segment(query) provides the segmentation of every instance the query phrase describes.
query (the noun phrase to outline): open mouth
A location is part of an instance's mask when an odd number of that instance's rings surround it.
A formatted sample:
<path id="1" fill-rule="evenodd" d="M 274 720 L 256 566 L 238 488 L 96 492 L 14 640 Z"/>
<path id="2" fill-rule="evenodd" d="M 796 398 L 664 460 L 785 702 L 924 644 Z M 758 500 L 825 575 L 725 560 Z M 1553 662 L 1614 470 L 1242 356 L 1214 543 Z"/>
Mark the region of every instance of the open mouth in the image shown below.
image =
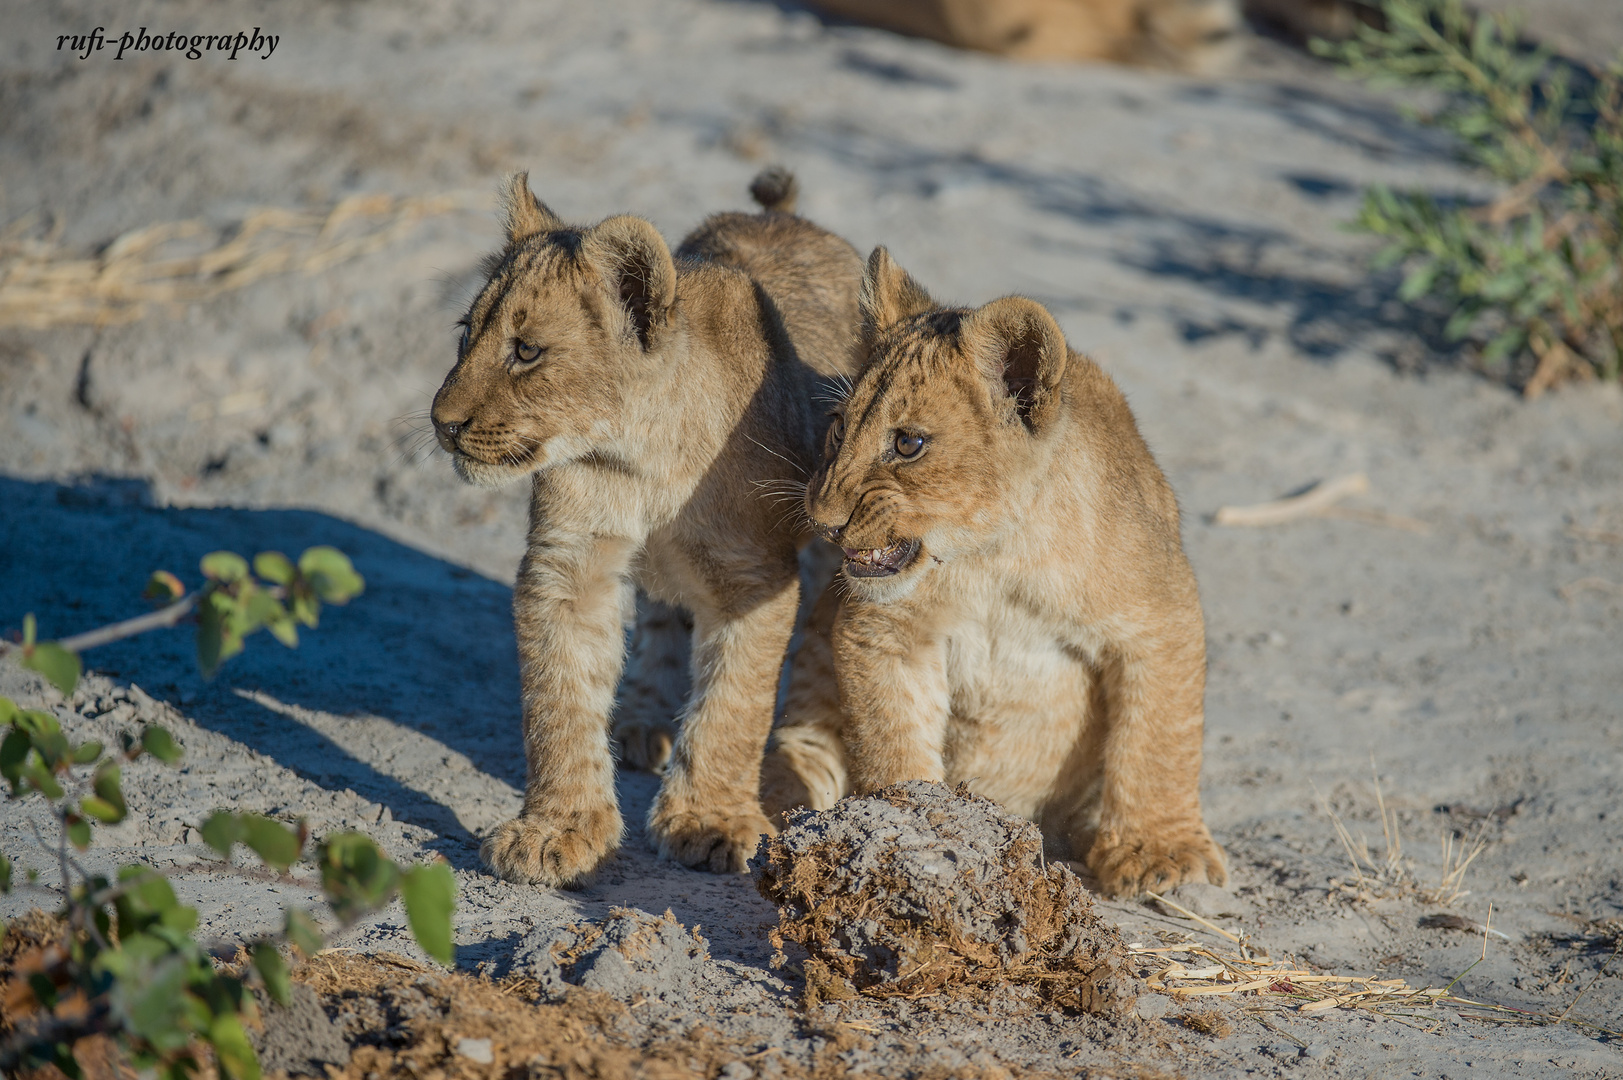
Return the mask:
<path id="1" fill-rule="evenodd" d="M 920 546 L 919 540 L 901 539 L 884 548 L 868 549 L 844 548 L 844 569 L 847 574 L 854 577 L 876 577 L 894 575 L 907 567 L 917 556 Z"/>

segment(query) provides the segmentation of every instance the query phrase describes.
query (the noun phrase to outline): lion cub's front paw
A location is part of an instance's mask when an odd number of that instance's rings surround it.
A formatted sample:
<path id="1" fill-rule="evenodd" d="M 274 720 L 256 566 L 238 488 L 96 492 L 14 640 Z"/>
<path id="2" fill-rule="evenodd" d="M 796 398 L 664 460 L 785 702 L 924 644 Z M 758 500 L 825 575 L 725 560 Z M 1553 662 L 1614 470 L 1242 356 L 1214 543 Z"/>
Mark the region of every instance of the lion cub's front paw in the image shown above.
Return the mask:
<path id="1" fill-rule="evenodd" d="M 1097 880 L 1101 891 L 1110 896 L 1137 896 L 1147 891 L 1162 892 L 1185 882 L 1205 882 L 1221 886 L 1227 882 L 1225 857 L 1203 824 L 1177 831 L 1154 834 L 1125 834 L 1110 830 L 1101 830 L 1085 862 Z"/>
<path id="2" fill-rule="evenodd" d="M 657 805 L 649 819 L 649 833 L 658 852 L 691 868 L 720 873 L 738 873 L 746 869 L 746 860 L 755 853 L 763 836 L 775 836 L 777 831 L 759 810 L 740 809 L 708 811 L 686 810 L 668 810 Z"/>
<path id="3" fill-rule="evenodd" d="M 658 774 L 663 772 L 669 763 L 677 732 L 675 721 L 650 721 L 638 719 L 627 719 L 615 723 L 612 736 L 618 748 L 620 763 L 629 768 Z"/>
<path id="4" fill-rule="evenodd" d="M 563 887 L 581 884 L 617 846 L 621 836 L 622 822 L 618 809 L 611 808 L 593 813 L 574 814 L 559 818 L 524 816 L 503 823 L 481 845 L 481 858 L 492 871 L 504 879 L 519 883 Z"/>

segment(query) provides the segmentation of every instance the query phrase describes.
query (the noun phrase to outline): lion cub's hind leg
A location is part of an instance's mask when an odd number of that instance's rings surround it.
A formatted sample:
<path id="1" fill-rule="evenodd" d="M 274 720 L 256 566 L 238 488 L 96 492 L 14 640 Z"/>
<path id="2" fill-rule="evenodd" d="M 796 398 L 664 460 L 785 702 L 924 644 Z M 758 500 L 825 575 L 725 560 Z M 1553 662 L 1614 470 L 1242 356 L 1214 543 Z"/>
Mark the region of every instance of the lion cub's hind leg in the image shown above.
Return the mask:
<path id="1" fill-rule="evenodd" d="M 677 719 L 689 695 L 692 621 L 683 611 L 638 593 L 636 615 L 626 672 L 622 682 L 611 734 L 621 765 L 635 770 L 662 773 L 667 766 L 679 730 Z"/>

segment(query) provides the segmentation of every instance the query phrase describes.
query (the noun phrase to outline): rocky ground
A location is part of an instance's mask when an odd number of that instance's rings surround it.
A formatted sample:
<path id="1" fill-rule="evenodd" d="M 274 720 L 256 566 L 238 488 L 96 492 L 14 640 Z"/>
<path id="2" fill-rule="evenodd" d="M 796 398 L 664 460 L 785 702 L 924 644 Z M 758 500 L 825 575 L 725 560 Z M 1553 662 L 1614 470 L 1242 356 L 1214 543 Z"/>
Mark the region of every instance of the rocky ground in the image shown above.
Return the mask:
<path id="1" fill-rule="evenodd" d="M 1259 40 L 1236 75 L 1203 81 L 1103 67 L 1020 66 L 822 21 L 789 6 L 719 0 L 220 4 L 43 2 L 7 12 L 0 68 L 0 226 L 80 258 L 150 224 L 201 218 L 200 246 L 229 241 L 260 206 L 324 215 L 353 195 L 394 196 L 324 235 L 286 233 L 298 267 L 102 326 L 46 325 L 72 290 L 0 332 L 0 625 L 13 630 L 31 610 L 54 637 L 140 612 L 140 584 L 159 566 L 193 581 L 203 552 L 336 545 L 352 555 L 369 588 L 290 652 L 264 638 L 205 684 L 181 630 L 88 653 L 94 673 L 70 704 L 2 661 L 0 693 L 55 708 L 78 736 L 162 721 L 187 747 L 183 766 L 129 769 L 132 816 L 92 852 L 99 866 L 139 860 L 169 871 L 213 938 L 236 940 L 314 895 L 301 875 L 282 881 L 208 861 L 194 827 L 221 806 L 370 832 L 398 858 L 443 854 L 457 870 L 459 966 L 505 976 L 539 945 L 622 907 L 671 916 L 707 945 L 682 994 L 612 1037 L 630 1046 L 738 1016 L 738 1038 L 698 1064 L 733 1078 L 774 1069 L 1079 1071 L 1131 1064 L 1182 1075 L 1623 1076 L 1623 995 L 1623 960 L 1601 977 L 1623 919 L 1623 683 L 1616 652 L 1623 607 L 1623 397 L 1615 387 L 1575 386 L 1530 403 L 1476 374 L 1364 267 L 1370 243 L 1340 229 L 1370 181 L 1480 191 L 1437 140 L 1309 58 Z M 498 234 L 489 209 L 498 177 L 522 166 L 553 209 L 580 222 L 627 210 L 647 214 L 673 241 L 711 210 L 742 207 L 749 176 L 770 160 L 798 171 L 804 212 L 865 248 L 881 241 L 936 295 L 969 303 L 1016 291 L 1039 297 L 1122 384 L 1185 509 L 1185 540 L 1203 589 L 1211 651 L 1204 801 L 1235 878 L 1228 898 L 1206 898 L 1208 920 L 1313 970 L 1444 986 L 1487 949 L 1455 994 L 1590 1026 L 1518 1023 L 1510 1013 L 1436 1007 L 1390 1018 L 1346 1007 L 1305 1014 L 1262 998 L 1209 1000 L 1226 1022 L 1196 1031 L 1166 994 L 1144 994 L 1128 1033 L 994 992 L 979 1003 L 831 1002 L 804 1013 L 795 971 L 770 968 L 775 914 L 748 878 L 699 874 L 656 861 L 637 828 L 656 779 L 621 774 L 630 836 L 597 885 L 573 894 L 509 886 L 479 870 L 478 837 L 516 810 L 523 777 L 508 589 L 522 544 L 524 491 L 464 488 L 422 438 L 422 414 L 452 359 L 455 321 Z M 208 32 L 262 27 L 280 36 L 271 58 L 69 55 L 56 41 L 97 27 Z M 1256 530 L 1217 526 L 1213 513 L 1358 471 L 1371 483 L 1346 514 Z M 0 910 L 53 905 L 54 862 L 32 847 L 36 807 L 8 802 L 0 812 L 5 851 L 41 875 Z M 1129 942 L 1229 942 L 1198 923 L 1140 903 L 1102 905 Z M 1541 9 L 1552 36 L 1614 54 L 1623 37 L 1611 4 Z M 414 953 L 398 907 L 346 932 L 341 944 L 363 952 Z M 354 234 L 381 245 L 350 259 L 334 244 Z"/>

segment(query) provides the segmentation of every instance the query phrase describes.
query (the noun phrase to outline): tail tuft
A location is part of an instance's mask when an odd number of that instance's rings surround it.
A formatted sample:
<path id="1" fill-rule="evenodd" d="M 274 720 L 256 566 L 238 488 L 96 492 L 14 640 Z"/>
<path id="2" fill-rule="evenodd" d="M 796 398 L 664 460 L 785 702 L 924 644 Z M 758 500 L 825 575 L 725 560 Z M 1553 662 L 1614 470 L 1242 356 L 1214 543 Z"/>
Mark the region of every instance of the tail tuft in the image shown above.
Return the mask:
<path id="1" fill-rule="evenodd" d="M 751 196 L 764 210 L 788 213 L 795 211 L 799 190 L 798 182 L 793 173 L 783 166 L 773 165 L 765 168 L 754 178 L 750 185 Z"/>

